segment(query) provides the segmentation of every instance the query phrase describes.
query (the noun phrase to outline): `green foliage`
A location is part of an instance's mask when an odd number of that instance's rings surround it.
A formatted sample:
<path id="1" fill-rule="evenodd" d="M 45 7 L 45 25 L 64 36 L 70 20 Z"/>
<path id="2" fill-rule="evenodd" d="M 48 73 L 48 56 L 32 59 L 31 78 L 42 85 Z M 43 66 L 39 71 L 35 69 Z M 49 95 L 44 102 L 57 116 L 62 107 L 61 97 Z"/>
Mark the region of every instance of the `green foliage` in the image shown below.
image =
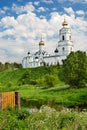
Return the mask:
<path id="1" fill-rule="evenodd" d="M 60 82 L 60 81 L 58 77 L 58 66 L 43 66 L 45 67 L 31 68 L 24 69 L 8 70 L 7 72 L 7 70 L 0 73 L 0 82 L 2 86 L 5 86 L 6 85 L 11 81 L 13 85 L 20 85 L 18 86 L 29 84 L 29 85 L 31 84 L 33 85 L 44 86 L 45 79 L 46 75 L 52 75 L 52 76 L 57 78 L 58 80 L 57 84 L 58 83 Z"/>
<path id="2" fill-rule="evenodd" d="M 61 84 L 55 87 L 47 87 L 49 88 L 34 86 L 21 86 L 20 91 L 19 89 L 21 96 L 21 104 L 22 102 L 21 106 L 28 107 L 33 106 L 31 107 L 37 106 L 35 107 L 39 107 L 44 104 L 48 104 L 53 107 L 58 108 L 59 105 L 67 107 L 71 107 L 75 108 L 77 106 L 82 109 L 85 108 L 87 108 L 87 87 L 78 89 L 70 89 L 70 87 L 63 84 Z"/>
<path id="3" fill-rule="evenodd" d="M 71 87 L 78 88 L 86 86 L 87 82 L 87 57 L 85 52 L 78 51 L 76 52 L 71 52 L 69 56 L 67 56 L 67 58 L 64 62 L 63 66 L 63 70 L 60 72 L 62 72 L 62 76 L 64 77 L 62 77 L 65 82 L 66 83 L 70 85 Z"/>
<path id="4" fill-rule="evenodd" d="M 86 112 L 82 112 L 80 113 L 72 111 L 68 109 L 63 109 L 63 110 L 59 112 L 52 108 L 46 106 L 42 106 L 39 112 L 30 116 L 29 119 L 29 126 L 31 129 L 32 130 L 36 129 L 51 130 L 81 130 L 79 129 L 83 130 L 82 129 L 86 130 L 87 126 L 87 122 L 85 122 L 87 121 L 86 116 L 87 118 L 87 114 Z M 86 121 L 84 120 L 86 119 Z"/>
<path id="5" fill-rule="evenodd" d="M 7 84 L 7 87 L 10 87 L 8 88 L 12 87 L 12 82 L 10 80 Z"/>
<path id="6" fill-rule="evenodd" d="M 47 74 L 46 76 L 45 74 L 45 81 L 44 81 L 46 86 L 49 87 L 54 87 L 57 83 L 57 78 L 58 80 L 57 76 L 53 75 L 51 75 Z"/>
<path id="7" fill-rule="evenodd" d="M 4 63 L 0 62 L 0 72 L 7 70 L 11 70 L 15 69 L 22 68 L 22 65 L 17 63 L 16 62 L 12 63 L 7 62 L 3 64 Z"/>
<path id="8" fill-rule="evenodd" d="M 61 69 L 61 73 L 60 74 L 63 79 L 63 75 L 62 70 L 63 72 L 62 66 L 45 66 L 43 67 L 33 68 L 23 69 L 19 69 L 11 71 L 5 71 L 0 73 L 0 92 L 13 91 L 19 91 L 21 96 L 21 101 L 23 101 L 23 103 L 21 105 L 25 107 L 28 106 L 37 106 L 38 108 L 42 105 L 45 104 L 49 104 L 53 107 L 57 108 L 59 106 L 57 105 L 68 107 L 73 107 L 77 106 L 82 108 L 86 108 L 87 106 L 87 88 L 74 89 L 70 89 L 69 85 L 65 85 L 63 81 L 62 83 L 59 79 L 58 75 Z M 81 80 L 80 79 L 80 83 L 81 85 L 81 81 L 84 82 Z M 34 85 L 31 85 L 32 84 Z"/>
<path id="9" fill-rule="evenodd" d="M 3 111 L 0 111 L 0 129 L 3 130 L 87 130 L 87 114 L 86 110 L 84 113 L 83 111 L 81 112 L 74 111 L 73 109 L 68 109 L 64 108 L 60 111 L 56 111 L 56 110 L 47 106 L 41 106 L 41 108 L 36 112 L 29 114 L 30 113 L 26 110 L 24 109 L 17 110 L 19 109 L 11 109 L 9 110 L 7 109 Z"/>
<path id="10" fill-rule="evenodd" d="M 28 124 L 27 124 L 26 120 L 29 116 L 29 112 L 28 111 L 24 109 L 24 110 L 13 109 L 9 109 L 7 108 L 6 110 L 2 111 L 0 111 L 0 129 L 7 130 L 17 130 L 21 129 L 22 130 L 26 129 Z"/>
<path id="11" fill-rule="evenodd" d="M 24 120 L 30 115 L 29 112 L 24 109 L 20 109 L 22 110 L 18 111 L 17 115 L 18 117 L 17 116 L 18 120 Z"/>
<path id="12" fill-rule="evenodd" d="M 31 71 L 28 70 L 27 69 L 19 80 L 18 83 L 20 85 L 29 84 L 30 82 L 29 83 L 31 75 Z"/>
<path id="13" fill-rule="evenodd" d="M 31 80 L 30 84 L 31 83 L 33 85 L 34 85 L 45 88 L 53 87 L 57 84 L 58 84 L 59 79 L 58 81 L 58 75 L 53 74 L 55 75 L 49 74 L 45 74 L 44 76 L 36 80 Z"/>

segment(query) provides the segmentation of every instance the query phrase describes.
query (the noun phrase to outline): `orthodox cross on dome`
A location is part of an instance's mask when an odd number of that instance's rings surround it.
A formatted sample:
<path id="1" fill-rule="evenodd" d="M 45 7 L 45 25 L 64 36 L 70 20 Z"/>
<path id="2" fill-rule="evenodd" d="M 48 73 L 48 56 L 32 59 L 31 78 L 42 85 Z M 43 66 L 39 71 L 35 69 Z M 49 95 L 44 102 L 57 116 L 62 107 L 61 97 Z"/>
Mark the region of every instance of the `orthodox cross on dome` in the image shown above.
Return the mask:
<path id="1" fill-rule="evenodd" d="M 43 37 L 41 33 L 41 42 Z"/>

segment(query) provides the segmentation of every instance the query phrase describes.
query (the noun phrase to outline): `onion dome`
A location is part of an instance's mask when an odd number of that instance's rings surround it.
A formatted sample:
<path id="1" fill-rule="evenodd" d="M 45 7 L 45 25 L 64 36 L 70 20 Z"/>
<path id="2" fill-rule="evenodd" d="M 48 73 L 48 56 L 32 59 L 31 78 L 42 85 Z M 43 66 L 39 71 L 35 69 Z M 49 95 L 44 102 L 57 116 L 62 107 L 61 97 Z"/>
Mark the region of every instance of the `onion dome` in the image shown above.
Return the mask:
<path id="1" fill-rule="evenodd" d="M 26 53 L 29 55 L 30 55 L 30 52 Z"/>
<path id="2" fill-rule="evenodd" d="M 58 49 L 56 48 L 54 52 L 57 53 L 58 53 Z"/>
<path id="3" fill-rule="evenodd" d="M 41 34 L 41 39 L 39 43 L 39 46 L 44 45 L 44 41 L 42 40 L 42 36 Z"/>
<path id="4" fill-rule="evenodd" d="M 64 20 L 62 24 L 62 26 L 67 26 L 68 24 L 66 20 L 65 21 L 65 17 Z"/>
<path id="5" fill-rule="evenodd" d="M 44 45 L 44 41 L 41 40 L 39 43 L 39 45 Z"/>

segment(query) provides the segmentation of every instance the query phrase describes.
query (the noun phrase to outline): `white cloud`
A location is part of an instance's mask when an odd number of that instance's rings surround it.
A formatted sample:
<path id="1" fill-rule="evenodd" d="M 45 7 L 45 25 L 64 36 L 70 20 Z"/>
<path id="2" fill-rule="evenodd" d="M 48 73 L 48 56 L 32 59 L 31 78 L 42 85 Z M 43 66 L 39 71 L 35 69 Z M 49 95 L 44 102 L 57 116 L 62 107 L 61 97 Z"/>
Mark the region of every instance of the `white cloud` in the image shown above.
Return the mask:
<path id="1" fill-rule="evenodd" d="M 39 7 L 38 10 L 38 12 L 44 12 L 45 10 L 45 8 L 43 7 Z"/>
<path id="2" fill-rule="evenodd" d="M 87 0 L 58 0 L 59 3 L 69 2 L 74 3 L 82 3 L 87 4 Z"/>
<path id="3" fill-rule="evenodd" d="M 4 15 L 5 13 L 5 11 L 1 9 L 0 10 L 0 15 Z"/>
<path id="4" fill-rule="evenodd" d="M 78 10 L 77 12 L 76 10 L 76 14 L 80 15 L 84 15 L 86 13 L 82 10 Z"/>
<path id="5" fill-rule="evenodd" d="M 53 3 L 53 0 L 43 0 L 41 1 L 48 4 Z"/>
<path id="6" fill-rule="evenodd" d="M 38 50 L 38 44 L 40 40 L 40 36 L 43 32 L 43 34 L 45 45 L 45 49 L 50 53 L 54 51 L 58 43 L 59 37 L 59 30 L 62 26 L 63 18 L 64 20 L 64 15 L 62 15 L 55 11 L 50 13 L 50 20 L 46 19 L 46 15 L 45 18 L 42 14 L 39 18 L 33 11 L 35 10 L 35 7 L 31 4 L 33 3 L 28 3 L 27 5 L 19 7 L 15 5 L 13 6 L 17 7 L 15 9 L 16 12 L 20 13 L 17 17 L 17 18 L 12 17 L 14 16 L 5 16 L 5 17 L 1 19 L 0 24 L 0 60 L 5 61 L 9 61 L 14 62 L 12 61 L 21 62 L 22 59 L 27 53 L 29 51 L 32 53 Z M 75 18 L 75 14 L 83 14 L 85 13 L 81 10 L 80 10 L 76 12 L 70 7 L 68 8 L 64 8 L 65 12 L 71 15 L 66 15 L 66 19 L 72 29 L 73 40 L 74 44 L 74 49 L 76 50 L 80 49 L 81 50 L 87 51 L 87 45 L 85 44 L 87 40 L 86 33 L 87 35 L 87 22 L 83 17 L 79 17 Z M 38 9 L 42 9 L 42 11 L 46 11 L 46 8 L 41 7 Z M 22 11 L 28 11 L 24 14 L 21 14 Z M 4 40 L 4 37 L 7 37 L 7 39 L 5 38 Z M 13 38 L 14 36 L 14 40 Z M 14 8 L 13 9 L 14 11 Z"/>
<path id="7" fill-rule="evenodd" d="M 38 8 L 37 12 L 44 12 L 50 10 L 48 8 L 44 7 L 43 8 L 42 6 Z"/>
<path id="8" fill-rule="evenodd" d="M 70 16 L 74 17 L 75 15 L 75 13 L 71 7 L 67 8 L 64 8 L 65 12 L 69 14 Z"/>
<path id="9" fill-rule="evenodd" d="M 2 17 L 0 24 L 0 25 L 4 27 L 4 28 L 7 27 L 13 26 L 13 27 L 17 25 L 17 22 L 14 17 L 7 16 L 3 18 Z"/>
<path id="10" fill-rule="evenodd" d="M 45 19 L 46 17 L 42 15 L 40 17 L 41 19 Z"/>
<path id="11" fill-rule="evenodd" d="M 35 10 L 35 8 L 32 4 L 32 2 L 28 2 L 25 6 L 18 6 L 15 4 L 12 5 L 12 11 L 14 11 L 18 14 L 25 12 L 31 12 Z"/>
<path id="12" fill-rule="evenodd" d="M 56 11 L 58 9 L 56 8 L 52 8 L 53 11 Z"/>
<path id="13" fill-rule="evenodd" d="M 35 1 L 34 4 L 35 5 L 37 6 L 41 3 L 39 1 Z"/>
<path id="14" fill-rule="evenodd" d="M 5 11 L 9 10 L 10 9 L 6 6 L 4 6 L 3 9 Z"/>

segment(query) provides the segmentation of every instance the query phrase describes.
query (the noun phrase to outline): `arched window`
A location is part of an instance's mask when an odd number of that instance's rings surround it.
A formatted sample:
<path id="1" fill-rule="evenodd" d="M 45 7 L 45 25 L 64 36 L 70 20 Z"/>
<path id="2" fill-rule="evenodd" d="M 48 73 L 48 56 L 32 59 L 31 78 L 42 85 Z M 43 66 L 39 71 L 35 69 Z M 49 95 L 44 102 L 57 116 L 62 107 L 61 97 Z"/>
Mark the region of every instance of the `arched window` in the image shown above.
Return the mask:
<path id="1" fill-rule="evenodd" d="M 69 40 L 71 40 L 71 36 L 69 36 Z"/>
<path id="2" fill-rule="evenodd" d="M 64 51 L 65 49 L 63 46 L 62 50 Z"/>
<path id="3" fill-rule="evenodd" d="M 63 41 L 65 39 L 63 34 L 62 39 Z"/>

